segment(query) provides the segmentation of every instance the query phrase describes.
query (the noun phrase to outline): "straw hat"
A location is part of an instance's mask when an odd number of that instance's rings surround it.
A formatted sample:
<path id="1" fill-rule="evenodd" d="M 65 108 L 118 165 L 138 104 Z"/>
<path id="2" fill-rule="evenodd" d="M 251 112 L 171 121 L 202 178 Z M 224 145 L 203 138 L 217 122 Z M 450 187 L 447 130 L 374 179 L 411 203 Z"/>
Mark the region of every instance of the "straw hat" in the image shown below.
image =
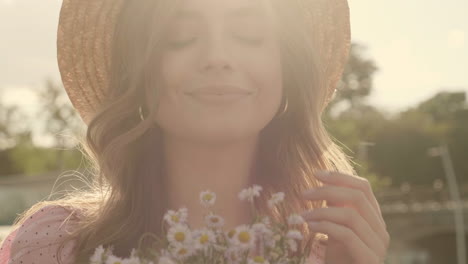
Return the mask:
<path id="1" fill-rule="evenodd" d="M 73 105 L 78 111 L 84 122 L 88 125 L 106 96 L 109 82 L 108 78 L 111 59 L 111 42 L 115 23 L 119 12 L 123 5 L 124 0 L 63 0 L 59 19 L 57 41 L 57 50 L 58 64 L 62 80 L 67 93 Z M 320 68 L 326 74 L 327 86 L 327 104 L 331 99 L 343 72 L 350 48 L 350 33 L 349 10 L 347 0 L 298 0 L 307 11 L 311 38 L 318 44 L 320 53 Z"/>

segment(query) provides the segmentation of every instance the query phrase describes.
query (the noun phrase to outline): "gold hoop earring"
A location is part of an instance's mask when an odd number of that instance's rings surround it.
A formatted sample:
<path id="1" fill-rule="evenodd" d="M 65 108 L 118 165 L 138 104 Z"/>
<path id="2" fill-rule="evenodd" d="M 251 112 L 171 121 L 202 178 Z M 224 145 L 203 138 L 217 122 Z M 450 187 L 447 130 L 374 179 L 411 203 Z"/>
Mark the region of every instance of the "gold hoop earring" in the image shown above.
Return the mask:
<path id="1" fill-rule="evenodd" d="M 280 116 L 284 115 L 286 112 L 288 108 L 288 98 L 286 97 L 284 106 L 282 112 L 278 115 Z"/>
<path id="2" fill-rule="evenodd" d="M 144 121 L 145 119 L 143 113 L 142 106 L 139 106 L 139 115 L 141 120 Z"/>

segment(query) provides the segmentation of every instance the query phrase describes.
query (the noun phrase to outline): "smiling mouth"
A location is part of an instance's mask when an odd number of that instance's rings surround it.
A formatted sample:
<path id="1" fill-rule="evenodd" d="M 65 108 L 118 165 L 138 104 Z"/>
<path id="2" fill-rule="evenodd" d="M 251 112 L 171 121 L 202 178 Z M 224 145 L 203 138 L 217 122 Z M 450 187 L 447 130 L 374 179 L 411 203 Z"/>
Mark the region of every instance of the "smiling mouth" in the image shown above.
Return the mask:
<path id="1" fill-rule="evenodd" d="M 203 104 L 209 105 L 226 106 L 236 102 L 240 102 L 250 97 L 252 93 L 240 92 L 221 92 L 209 91 L 211 92 L 203 91 L 205 92 L 187 93 L 187 95 L 194 100 Z"/>
<path id="2" fill-rule="evenodd" d="M 188 95 L 194 96 L 205 95 L 217 96 L 238 95 L 248 95 L 254 93 L 249 90 L 244 89 L 229 85 L 218 85 L 214 86 L 207 86 L 200 88 L 196 89 L 195 91 L 187 92 Z"/>
<path id="3" fill-rule="evenodd" d="M 239 95 L 248 95 L 252 93 L 238 92 L 197 92 L 195 93 L 187 93 L 188 95 L 193 96 L 225 96 L 234 95 L 232 96 Z"/>

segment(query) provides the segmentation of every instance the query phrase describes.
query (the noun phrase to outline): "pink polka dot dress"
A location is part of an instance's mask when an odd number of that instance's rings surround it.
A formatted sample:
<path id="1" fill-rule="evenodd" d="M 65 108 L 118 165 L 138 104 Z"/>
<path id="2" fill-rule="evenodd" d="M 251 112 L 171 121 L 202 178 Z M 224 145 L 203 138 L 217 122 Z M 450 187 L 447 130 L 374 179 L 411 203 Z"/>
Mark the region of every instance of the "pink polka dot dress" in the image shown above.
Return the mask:
<path id="1" fill-rule="evenodd" d="M 58 263 L 56 254 L 62 238 L 67 236 L 66 230 L 71 231 L 72 225 L 77 219 L 76 215 L 72 215 L 65 223 L 64 220 L 72 214 L 70 210 L 58 205 L 48 205 L 36 212 L 19 227 L 14 230 L 5 238 L 0 246 L 0 264 L 54 264 Z M 324 264 L 325 252 L 326 247 L 318 242 L 312 245 L 311 254 L 307 261 L 307 264 Z M 64 264 L 75 264 L 74 248 L 76 244 L 74 239 L 66 243 L 61 253 L 61 262 Z"/>
<path id="2" fill-rule="evenodd" d="M 53 264 L 58 263 L 56 254 L 61 241 L 67 236 L 67 231 L 71 231 L 72 223 L 78 219 L 73 215 L 65 222 L 66 218 L 70 216 L 71 211 L 61 206 L 53 205 L 49 205 L 44 207 L 35 213 L 20 226 L 11 232 L 3 241 L 0 247 L 0 264 Z M 76 242 L 72 240 L 66 243 L 61 253 L 61 263 L 68 264 L 74 263 L 75 260 L 72 252 Z"/>

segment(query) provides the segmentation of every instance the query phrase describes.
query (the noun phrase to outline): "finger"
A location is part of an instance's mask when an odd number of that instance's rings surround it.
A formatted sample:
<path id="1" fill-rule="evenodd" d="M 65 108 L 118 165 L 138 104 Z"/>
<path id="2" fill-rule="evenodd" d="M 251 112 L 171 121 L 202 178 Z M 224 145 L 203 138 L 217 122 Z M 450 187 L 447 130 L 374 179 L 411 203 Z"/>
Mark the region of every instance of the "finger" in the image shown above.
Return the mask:
<path id="1" fill-rule="evenodd" d="M 381 210 L 378 202 L 372 190 L 372 188 L 368 180 L 362 177 L 357 176 L 343 173 L 330 171 L 329 173 L 325 173 L 329 171 L 321 171 L 316 174 L 316 176 L 318 179 L 326 183 L 337 185 L 347 186 L 353 188 L 361 190 L 366 196 L 369 200 L 377 213 L 382 224 L 386 227 L 386 224 L 382 216 Z"/>
<path id="2" fill-rule="evenodd" d="M 384 242 L 371 228 L 365 220 L 356 210 L 352 208 L 340 207 L 330 207 L 326 208 L 318 208 L 311 211 L 306 211 L 302 215 L 306 222 L 313 221 L 317 222 L 320 221 L 328 221 L 337 224 L 343 225 L 349 228 L 371 249 L 379 255 L 385 255 L 386 249 Z"/>
<path id="3" fill-rule="evenodd" d="M 315 223 L 308 223 L 310 229 L 316 232 L 325 233 L 333 239 L 339 241 L 347 250 L 356 263 L 380 263 L 379 258 L 352 230 L 344 226 L 340 225 L 327 221 L 320 221 Z"/>
<path id="4" fill-rule="evenodd" d="M 372 190 L 371 185 L 368 180 L 362 177 L 355 175 L 347 174 L 339 172 L 333 171 L 319 171 L 316 176 L 318 176 L 319 179 L 328 184 L 332 184 L 346 186 L 363 191 L 363 192 L 371 203 L 372 206 L 375 210 L 381 223 L 384 228 L 384 233 L 383 235 L 386 247 L 388 248 L 390 241 L 390 236 L 387 230 L 386 231 L 387 226 L 383 217 L 380 206 Z"/>
<path id="5" fill-rule="evenodd" d="M 375 233 L 379 234 L 384 242 L 386 238 L 385 236 L 386 230 L 379 220 L 377 213 L 373 209 L 368 200 L 365 196 L 361 191 L 355 189 L 337 186 L 327 185 L 328 186 L 323 186 L 312 189 L 303 194 L 304 198 L 311 200 L 327 200 L 328 204 L 335 206 L 349 205 L 355 208 L 372 228 Z"/>

